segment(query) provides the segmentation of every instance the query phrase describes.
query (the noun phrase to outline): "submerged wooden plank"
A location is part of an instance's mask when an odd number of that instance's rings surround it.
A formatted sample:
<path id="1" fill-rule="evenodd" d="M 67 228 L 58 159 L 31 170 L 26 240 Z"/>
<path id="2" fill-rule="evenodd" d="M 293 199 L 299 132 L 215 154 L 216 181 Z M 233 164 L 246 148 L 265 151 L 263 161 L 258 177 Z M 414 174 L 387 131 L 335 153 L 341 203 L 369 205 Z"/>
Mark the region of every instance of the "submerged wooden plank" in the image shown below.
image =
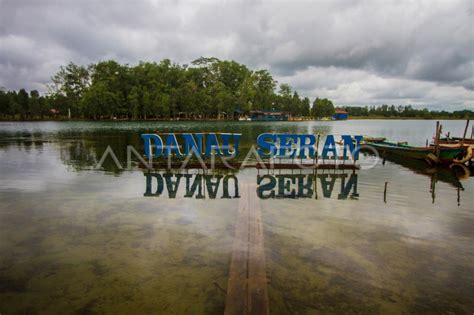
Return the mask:
<path id="1" fill-rule="evenodd" d="M 265 259 L 260 206 L 255 190 L 257 186 L 246 184 L 242 186 L 234 239 L 227 291 L 225 314 L 269 314 L 268 302 L 267 283 L 265 269 Z"/>
<path id="2" fill-rule="evenodd" d="M 249 276 L 248 289 L 248 314 L 269 314 L 269 307 L 267 287 L 267 282 L 265 266 L 265 257 L 264 246 L 263 227 L 261 217 L 260 201 L 257 196 L 256 191 L 256 186 L 252 184 L 251 189 L 250 198 L 249 233 L 249 255 L 248 272 Z"/>
<path id="3" fill-rule="evenodd" d="M 249 194 L 248 187 L 243 186 L 241 190 L 241 196 L 239 202 L 239 207 L 234 236 L 232 253 L 227 290 L 227 294 L 225 306 L 225 314 L 245 314 L 247 311 L 247 294 L 248 290 L 247 286 L 248 270 L 248 260 L 249 214 Z"/>

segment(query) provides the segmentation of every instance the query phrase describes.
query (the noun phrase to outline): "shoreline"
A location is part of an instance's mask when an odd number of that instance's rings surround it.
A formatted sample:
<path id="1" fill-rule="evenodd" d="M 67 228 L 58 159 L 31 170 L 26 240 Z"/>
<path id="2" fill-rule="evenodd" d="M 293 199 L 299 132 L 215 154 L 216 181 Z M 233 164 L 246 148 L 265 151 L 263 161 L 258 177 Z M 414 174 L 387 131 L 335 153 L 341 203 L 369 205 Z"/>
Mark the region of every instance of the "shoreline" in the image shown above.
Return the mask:
<path id="1" fill-rule="evenodd" d="M 232 120 L 214 119 L 192 120 L 182 119 L 178 120 L 172 119 L 149 119 L 145 120 L 117 119 L 101 119 L 97 120 L 89 119 L 31 119 L 24 120 L 16 119 L 0 119 L 0 122 L 238 122 L 242 123 L 257 122 L 266 122 L 270 123 L 275 122 L 304 122 L 313 121 L 324 122 L 337 121 L 339 122 L 353 120 L 434 120 L 432 121 L 441 120 L 461 120 L 474 119 L 474 117 L 457 118 L 449 117 L 423 118 L 421 117 L 353 117 L 343 120 L 321 119 L 304 119 L 298 120 L 276 121 L 244 121 Z"/>

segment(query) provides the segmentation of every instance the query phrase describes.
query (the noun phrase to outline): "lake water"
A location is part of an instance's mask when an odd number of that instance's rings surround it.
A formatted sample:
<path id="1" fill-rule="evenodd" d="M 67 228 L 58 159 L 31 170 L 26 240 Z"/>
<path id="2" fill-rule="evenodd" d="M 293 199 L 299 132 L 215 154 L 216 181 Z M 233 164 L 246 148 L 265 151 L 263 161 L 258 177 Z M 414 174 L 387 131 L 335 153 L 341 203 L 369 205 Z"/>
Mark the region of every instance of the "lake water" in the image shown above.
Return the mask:
<path id="1" fill-rule="evenodd" d="M 209 131 L 242 133 L 242 148 L 248 148 L 260 133 L 269 132 L 370 135 L 422 145 L 434 135 L 435 121 L 351 120 L 331 122 L 50 122 L 0 122 L 0 314 L 29 313 L 62 314 L 119 313 L 220 314 L 224 310 L 235 225 L 239 201 L 235 185 L 254 184 L 260 179 L 266 182 L 276 181 L 275 189 L 261 192 L 260 204 L 264 234 L 266 269 L 270 310 L 272 314 L 341 313 L 472 313 L 474 309 L 474 179 L 462 177 L 448 169 L 431 169 L 422 162 L 404 160 L 388 160 L 372 168 L 356 171 L 320 171 L 312 173 L 247 169 L 235 173 L 210 174 L 194 171 L 170 174 L 118 169 L 112 159 L 107 159 L 100 170 L 93 168 L 109 145 L 122 165 L 126 165 L 126 147 L 131 144 L 141 153 L 144 149 L 139 135 L 144 132 L 188 132 Z M 445 132 L 461 135 L 465 125 L 464 121 L 442 121 Z M 312 180 L 311 190 L 298 190 L 298 179 Z M 161 194 L 156 193 L 158 177 L 164 182 Z M 294 189 L 279 191 L 278 180 Z M 373 162 L 374 157 L 361 157 L 361 164 Z"/>

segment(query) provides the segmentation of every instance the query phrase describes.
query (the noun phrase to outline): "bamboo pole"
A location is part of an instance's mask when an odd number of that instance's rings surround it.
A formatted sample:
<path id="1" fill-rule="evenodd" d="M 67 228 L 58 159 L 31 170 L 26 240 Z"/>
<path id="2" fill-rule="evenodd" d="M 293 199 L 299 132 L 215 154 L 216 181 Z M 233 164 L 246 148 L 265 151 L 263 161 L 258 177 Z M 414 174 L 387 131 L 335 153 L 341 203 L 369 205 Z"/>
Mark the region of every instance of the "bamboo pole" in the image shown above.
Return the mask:
<path id="1" fill-rule="evenodd" d="M 465 128 L 461 142 L 461 146 L 465 145 L 464 144 L 464 143 L 466 136 L 468 128 L 470 122 L 469 118 L 466 122 L 466 124 Z"/>
<path id="2" fill-rule="evenodd" d="M 318 161 L 319 157 L 319 148 L 320 138 L 320 134 L 318 134 L 317 137 L 316 148 L 315 159 L 315 163 L 318 164 L 320 163 Z"/>
<path id="3" fill-rule="evenodd" d="M 440 123 L 438 120 L 436 123 L 435 144 L 435 153 L 438 158 L 439 158 L 439 139 L 440 127 Z"/>

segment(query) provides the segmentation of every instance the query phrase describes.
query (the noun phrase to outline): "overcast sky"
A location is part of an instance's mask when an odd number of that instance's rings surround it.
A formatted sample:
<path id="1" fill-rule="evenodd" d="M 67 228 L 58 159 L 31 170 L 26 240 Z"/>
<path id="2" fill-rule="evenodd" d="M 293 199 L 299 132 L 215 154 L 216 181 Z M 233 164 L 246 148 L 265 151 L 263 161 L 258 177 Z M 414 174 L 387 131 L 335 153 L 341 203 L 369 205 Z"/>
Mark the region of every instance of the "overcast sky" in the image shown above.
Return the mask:
<path id="1" fill-rule="evenodd" d="M 474 109 L 474 0 L 458 1 L 386 1 L 282 1 L 260 2 L 253 1 L 187 2 L 138 1 L 58 0 L 0 0 L 0 85 L 8 89 L 24 88 L 45 91 L 52 75 L 62 66 L 71 61 L 84 65 L 106 59 L 115 59 L 121 62 L 134 64 L 141 60 L 156 61 L 167 58 L 180 63 L 188 63 L 201 56 L 213 56 L 223 59 L 234 59 L 254 69 L 267 68 L 280 83 L 288 83 L 302 95 L 310 97 L 329 97 L 338 105 L 409 104 L 424 106 L 434 109 Z"/>

